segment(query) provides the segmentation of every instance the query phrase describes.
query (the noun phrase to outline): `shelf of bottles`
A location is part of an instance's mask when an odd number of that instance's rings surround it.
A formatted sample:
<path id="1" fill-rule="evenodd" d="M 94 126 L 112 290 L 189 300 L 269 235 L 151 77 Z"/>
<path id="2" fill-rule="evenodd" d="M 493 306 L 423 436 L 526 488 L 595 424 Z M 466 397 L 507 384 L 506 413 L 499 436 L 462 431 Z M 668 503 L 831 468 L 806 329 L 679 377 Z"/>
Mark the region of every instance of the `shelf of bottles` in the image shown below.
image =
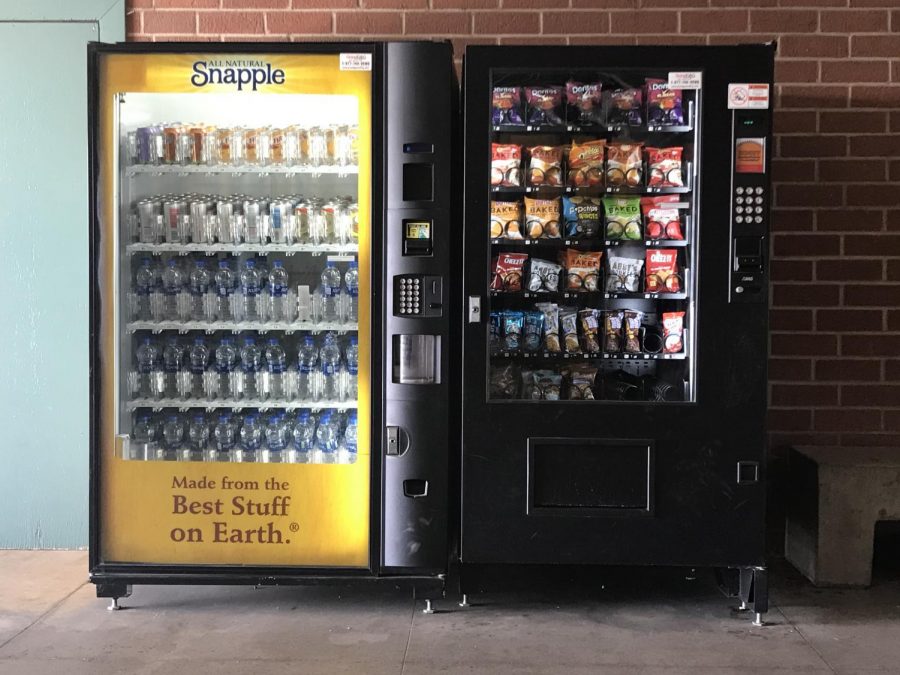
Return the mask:
<path id="1" fill-rule="evenodd" d="M 696 139 L 700 92 L 669 88 L 665 74 L 605 73 L 586 69 L 570 72 L 548 70 L 531 72 L 494 71 L 490 128 L 491 139 L 488 228 L 489 270 L 488 388 L 490 398 L 536 401 L 631 401 L 656 402 L 692 400 L 694 348 L 690 329 L 696 292 L 692 261 L 696 254 L 698 221 L 694 188 L 697 183 L 699 155 Z"/>
<path id="2" fill-rule="evenodd" d="M 359 216 L 356 198 L 359 175 L 355 126 L 349 124 L 318 126 L 215 126 L 171 123 L 130 126 L 123 120 L 120 225 L 122 313 L 122 421 L 124 458 L 139 460 L 208 461 L 333 464 L 355 462 L 358 383 Z"/>

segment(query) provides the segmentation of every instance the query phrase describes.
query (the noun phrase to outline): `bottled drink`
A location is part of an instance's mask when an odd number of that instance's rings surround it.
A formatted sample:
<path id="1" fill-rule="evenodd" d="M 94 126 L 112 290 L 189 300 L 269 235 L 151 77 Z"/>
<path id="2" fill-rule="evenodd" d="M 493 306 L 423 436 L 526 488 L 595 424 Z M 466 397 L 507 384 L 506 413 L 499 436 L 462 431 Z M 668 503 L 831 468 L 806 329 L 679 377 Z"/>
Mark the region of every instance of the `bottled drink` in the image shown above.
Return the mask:
<path id="1" fill-rule="evenodd" d="M 199 412 L 194 414 L 189 423 L 187 431 L 187 443 L 182 455 L 183 461 L 201 461 L 208 448 L 210 434 L 208 425 L 204 414 Z"/>
<path id="2" fill-rule="evenodd" d="M 356 462 L 357 456 L 357 415 L 356 411 L 351 411 L 348 417 L 346 427 L 343 434 L 343 441 L 340 449 L 338 453 L 338 463 L 351 464 Z"/>
<path id="3" fill-rule="evenodd" d="M 135 277 L 135 301 L 136 305 L 133 311 L 135 319 L 141 321 L 149 321 L 153 319 L 151 308 L 151 298 L 156 289 L 157 275 L 150 258 L 142 258 L 140 266 L 136 272 Z"/>
<path id="4" fill-rule="evenodd" d="M 336 462 L 336 453 L 339 443 L 339 432 L 335 416 L 330 412 L 325 412 L 320 418 L 316 430 L 316 446 L 314 454 L 315 459 L 315 463 L 328 464 Z"/>
<path id="5" fill-rule="evenodd" d="M 163 443 L 159 455 L 159 459 L 170 461 L 177 461 L 182 447 L 184 436 L 184 425 L 177 414 L 172 414 L 167 417 L 162 430 Z"/>
<path id="6" fill-rule="evenodd" d="M 267 449 L 271 452 L 281 452 L 287 448 L 288 443 L 287 428 L 284 422 L 284 414 L 274 414 L 269 418 L 265 433 Z"/>
<path id="7" fill-rule="evenodd" d="M 190 277 L 190 289 L 192 305 L 192 318 L 199 321 L 210 321 L 214 320 L 214 311 L 209 298 L 209 294 L 212 281 L 212 276 L 208 270 L 206 260 L 202 258 L 196 260 L 194 268 L 191 272 Z"/>
<path id="8" fill-rule="evenodd" d="M 345 287 L 344 308 L 345 312 L 344 316 L 347 323 L 355 324 L 358 323 L 359 276 L 358 263 L 352 260 L 344 277 Z"/>
<path id="9" fill-rule="evenodd" d="M 328 261 L 321 275 L 321 282 L 319 288 L 319 320 L 323 322 L 339 322 L 341 318 L 341 275 L 334 262 Z"/>
<path id="10" fill-rule="evenodd" d="M 254 462 L 259 460 L 258 453 L 262 445 L 263 437 L 263 429 L 257 420 L 257 416 L 252 414 L 247 414 L 244 418 L 240 431 L 240 452 L 236 454 L 237 461 L 248 462 Z"/>
<path id="11" fill-rule="evenodd" d="M 270 398 L 279 399 L 284 397 L 284 375 L 286 367 L 286 356 L 284 350 L 279 343 L 277 338 L 269 338 L 267 347 L 265 353 L 266 362 L 265 383 L 261 398 Z"/>
<path id="12" fill-rule="evenodd" d="M 241 320 L 254 322 L 260 320 L 259 305 L 259 297 L 261 285 L 259 272 L 256 268 L 256 263 L 254 259 L 249 259 L 245 262 L 245 266 L 240 275 L 240 280 L 242 299 L 242 313 Z"/>
<path id="13" fill-rule="evenodd" d="M 293 320 L 293 312 L 289 312 L 288 301 L 288 275 L 283 266 L 283 262 L 279 260 L 274 260 L 272 269 L 269 273 L 267 282 L 268 319 L 277 322 L 284 322 Z"/>
<path id="14" fill-rule="evenodd" d="M 191 395 L 196 398 L 201 398 L 207 395 L 206 379 L 205 377 L 210 356 L 210 352 L 203 337 L 196 337 L 189 351 L 188 357 L 191 376 Z"/>
<path id="15" fill-rule="evenodd" d="M 139 382 L 138 390 L 140 397 L 162 398 L 165 390 L 165 379 L 160 362 L 160 350 L 150 337 L 145 337 L 137 348 L 136 354 Z"/>
<path id="16" fill-rule="evenodd" d="M 213 431 L 213 447 L 209 457 L 210 461 L 232 461 L 232 453 L 235 443 L 236 429 L 230 414 L 225 413 L 220 415 L 219 419 Z"/>
<path id="17" fill-rule="evenodd" d="M 256 343 L 255 339 L 251 337 L 246 337 L 240 353 L 241 369 L 243 377 L 243 383 L 242 393 L 244 398 L 253 400 L 259 397 L 258 379 L 262 366 L 263 356 L 262 351 Z"/>
<path id="18" fill-rule="evenodd" d="M 346 365 L 346 385 L 344 390 L 344 394 L 347 400 L 356 401 L 358 397 L 358 373 L 359 355 L 358 338 L 355 336 L 351 336 L 347 347 L 345 351 Z"/>
<path id="19" fill-rule="evenodd" d="M 299 463 L 306 463 L 312 461 L 312 454 L 315 446 L 316 438 L 316 426 L 315 419 L 311 417 L 310 412 L 304 410 L 298 416 L 292 430 L 293 444 L 296 451 L 296 461 Z"/>
<path id="20" fill-rule="evenodd" d="M 321 380 L 321 396 L 324 401 L 341 401 L 341 353 L 334 334 L 329 332 L 325 337 L 324 344 L 319 353 Z"/>
<path id="21" fill-rule="evenodd" d="M 177 259 L 170 259 L 162 276 L 162 284 L 165 306 L 164 311 L 164 315 L 167 320 L 179 320 L 179 299 L 184 287 L 184 281 L 183 276 L 179 268 Z"/>
<path id="22" fill-rule="evenodd" d="M 130 452 L 131 459 L 148 460 L 156 458 L 157 447 L 156 436 L 156 426 L 152 421 L 150 415 L 143 414 L 138 416 L 132 432 L 132 438 Z"/>
<path id="23" fill-rule="evenodd" d="M 305 401 L 312 401 L 317 400 L 318 396 L 317 372 L 318 356 L 318 351 L 312 336 L 306 335 L 299 349 L 298 356 L 298 399 Z"/>
<path id="24" fill-rule="evenodd" d="M 165 376 L 165 395 L 170 398 L 175 398 L 180 397 L 183 393 L 179 385 L 179 380 L 183 365 L 184 357 L 184 349 L 181 345 L 176 337 L 169 337 L 163 350 L 162 357 Z"/>
<path id="25" fill-rule="evenodd" d="M 232 398 L 238 398 L 240 394 L 237 378 L 234 377 L 238 358 L 238 352 L 231 337 L 223 337 L 215 352 L 216 369 L 219 374 L 219 385 L 218 390 L 222 396 L 226 396 Z"/>
<path id="26" fill-rule="evenodd" d="M 222 321 L 231 321 L 235 319 L 232 304 L 232 298 L 235 288 L 235 276 L 227 260 L 221 260 L 218 266 L 219 268 L 215 275 L 214 280 L 217 302 L 216 312 L 217 320 Z"/>

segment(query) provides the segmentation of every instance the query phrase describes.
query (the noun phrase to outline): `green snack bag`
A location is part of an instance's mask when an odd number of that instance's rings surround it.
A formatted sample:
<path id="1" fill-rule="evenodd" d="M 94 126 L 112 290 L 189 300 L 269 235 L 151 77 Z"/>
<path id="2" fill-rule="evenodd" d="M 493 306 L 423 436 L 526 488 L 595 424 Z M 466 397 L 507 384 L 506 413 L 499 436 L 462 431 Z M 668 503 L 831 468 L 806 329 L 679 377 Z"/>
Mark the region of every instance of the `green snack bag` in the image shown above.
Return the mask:
<path id="1" fill-rule="evenodd" d="M 618 197 L 608 196 L 603 198 L 603 204 L 605 213 L 606 239 L 611 240 L 640 240 L 642 236 L 640 201 L 640 197 Z"/>

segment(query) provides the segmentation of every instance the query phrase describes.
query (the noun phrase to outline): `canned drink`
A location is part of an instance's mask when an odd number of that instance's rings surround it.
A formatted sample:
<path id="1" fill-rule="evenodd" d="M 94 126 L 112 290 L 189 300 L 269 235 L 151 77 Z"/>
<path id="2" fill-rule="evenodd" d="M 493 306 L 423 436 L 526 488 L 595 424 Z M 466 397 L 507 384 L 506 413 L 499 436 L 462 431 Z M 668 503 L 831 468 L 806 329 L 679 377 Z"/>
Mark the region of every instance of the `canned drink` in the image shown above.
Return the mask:
<path id="1" fill-rule="evenodd" d="M 294 216 L 294 229 L 293 238 L 295 243 L 307 243 L 311 242 L 311 238 L 309 217 L 310 213 L 308 201 L 301 197 L 295 201 L 295 205 L 293 210 Z"/>
<path id="2" fill-rule="evenodd" d="M 325 131 L 320 127 L 311 127 L 308 132 L 308 163 L 313 166 L 320 166 L 326 164 L 327 160 L 327 148 Z"/>
<path id="3" fill-rule="evenodd" d="M 359 210 L 358 203 L 353 202 L 348 205 L 346 209 L 349 229 L 349 243 L 358 245 L 359 239 Z"/>
<path id="4" fill-rule="evenodd" d="M 243 202 L 244 228 L 243 238 L 246 243 L 250 243 L 257 244 L 261 242 L 262 234 L 262 212 L 260 202 L 255 200 L 248 200 Z"/>
<path id="5" fill-rule="evenodd" d="M 162 131 L 162 162 L 165 164 L 175 164 L 179 163 L 180 155 L 180 144 L 181 130 L 179 126 L 165 126 Z"/>
<path id="6" fill-rule="evenodd" d="M 158 127 L 149 126 L 147 127 L 139 127 L 135 132 L 135 141 L 136 145 L 135 154 L 135 162 L 139 164 L 158 164 L 161 155 L 157 152 L 157 147 L 161 140 Z"/>
<path id="7" fill-rule="evenodd" d="M 127 165 L 133 165 L 138 163 L 138 158 L 137 135 L 136 131 L 131 131 L 126 133 L 126 142 L 125 146 Z"/>
<path id="8" fill-rule="evenodd" d="M 191 239 L 193 243 L 211 243 L 213 238 L 210 226 L 211 205 L 206 199 L 193 199 L 190 204 Z"/>
<path id="9" fill-rule="evenodd" d="M 158 203 L 151 200 L 140 200 L 137 205 L 139 225 L 139 240 L 141 243 L 152 244 L 158 243 L 160 212 Z"/>
<path id="10" fill-rule="evenodd" d="M 221 200 L 216 203 L 217 238 L 220 243 L 234 243 L 235 206 L 230 200 Z"/>
<path id="11" fill-rule="evenodd" d="M 335 128 L 334 145 L 334 154 L 335 164 L 342 166 L 347 166 L 353 163 L 350 131 L 348 126 L 345 125 Z"/>
<path id="12" fill-rule="evenodd" d="M 231 164 L 236 165 L 244 164 L 246 160 L 246 156 L 244 150 L 244 129 L 240 127 L 236 127 L 232 129 L 231 138 Z"/>
<path id="13" fill-rule="evenodd" d="M 186 235 L 184 227 L 185 216 L 189 218 L 187 203 L 183 200 L 177 199 L 178 200 L 166 201 L 163 206 L 163 210 L 165 226 L 165 239 L 167 243 L 184 243 L 186 239 Z"/>

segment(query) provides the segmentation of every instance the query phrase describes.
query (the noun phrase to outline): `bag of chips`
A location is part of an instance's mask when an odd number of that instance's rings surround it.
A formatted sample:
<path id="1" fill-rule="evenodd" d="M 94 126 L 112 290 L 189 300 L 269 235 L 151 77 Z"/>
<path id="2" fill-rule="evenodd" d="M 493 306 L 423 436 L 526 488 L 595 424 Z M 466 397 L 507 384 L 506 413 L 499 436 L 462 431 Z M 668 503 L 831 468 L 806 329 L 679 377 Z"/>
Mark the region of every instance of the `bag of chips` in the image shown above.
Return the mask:
<path id="1" fill-rule="evenodd" d="M 528 168 L 528 184 L 534 186 L 562 186 L 562 161 L 564 150 L 563 146 L 535 146 L 528 149 L 530 156 Z"/>
<path id="2" fill-rule="evenodd" d="M 656 148 L 647 147 L 649 175 L 648 185 L 652 187 L 683 187 L 682 160 L 683 147 Z"/>
<path id="3" fill-rule="evenodd" d="M 680 210 L 669 205 L 679 202 L 678 195 L 660 195 L 651 197 L 645 197 L 641 199 L 641 207 L 644 218 L 646 238 L 654 240 L 666 239 L 671 240 L 683 240 L 684 236 L 681 221 Z"/>
<path id="4" fill-rule="evenodd" d="M 560 261 L 567 271 L 565 290 L 594 292 L 600 290 L 600 273 L 603 251 L 582 251 L 574 249 L 567 249 L 560 253 Z"/>
<path id="5" fill-rule="evenodd" d="M 642 143 L 612 143 L 607 146 L 606 180 L 608 185 L 613 186 L 638 187 L 642 182 Z"/>
<path id="6" fill-rule="evenodd" d="M 596 187 L 603 184 L 603 173 L 604 153 L 607 141 L 601 139 L 584 142 L 573 142 L 569 150 L 568 157 L 567 184 L 572 187 Z"/>
<path id="7" fill-rule="evenodd" d="M 492 125 L 524 125 L 524 118 L 522 112 L 522 91 L 521 87 L 494 87 L 492 94 Z"/>
<path id="8" fill-rule="evenodd" d="M 577 307 L 559 307 L 559 313 L 560 329 L 562 333 L 565 352 L 572 354 L 582 353 L 578 337 L 578 311 Z"/>
<path id="9" fill-rule="evenodd" d="M 544 86 L 542 87 L 525 87 L 525 96 L 527 104 L 527 125 L 560 125 L 564 124 L 563 115 L 563 88 L 558 86 Z"/>
<path id="10" fill-rule="evenodd" d="M 684 318 L 685 312 L 681 311 L 677 312 L 669 312 L 662 315 L 664 332 L 663 337 L 664 348 L 663 349 L 664 353 L 680 353 L 684 351 L 683 330 L 684 332 Z"/>
<path id="11" fill-rule="evenodd" d="M 527 286 L 527 290 L 531 292 L 557 292 L 559 289 L 559 278 L 562 271 L 562 266 L 553 262 L 537 258 L 532 258 L 530 262 Z"/>
<path id="12" fill-rule="evenodd" d="M 525 262 L 529 259 L 527 254 L 502 252 L 493 259 L 493 276 L 490 289 L 497 291 L 512 292 L 522 292 L 522 280 Z"/>
<path id="13" fill-rule="evenodd" d="M 518 366 L 513 363 L 508 363 L 501 365 L 491 365 L 489 388 L 490 398 L 495 399 L 509 399 L 516 398 L 520 381 L 520 371 Z"/>
<path id="14" fill-rule="evenodd" d="M 559 323 L 558 306 L 554 303 L 538 303 L 534 306 L 543 313 L 543 347 L 545 351 L 552 353 L 557 353 L 561 352 L 561 347 L 559 335 Z"/>
<path id="15" fill-rule="evenodd" d="M 639 291 L 641 270 L 645 261 L 641 259 L 609 254 L 608 259 L 608 273 L 606 287 L 607 292 L 615 293 L 628 292 L 635 292 Z"/>
<path id="16" fill-rule="evenodd" d="M 521 169 L 522 149 L 520 145 L 492 143 L 491 187 L 522 187 Z"/>
<path id="17" fill-rule="evenodd" d="M 601 229 L 601 200 L 596 197 L 576 196 L 574 197 L 563 197 L 563 217 L 565 224 L 565 237 L 572 239 L 592 239 L 598 237 Z"/>
<path id="18" fill-rule="evenodd" d="M 565 371 L 565 375 L 569 381 L 568 386 L 568 400 L 595 400 L 593 389 L 598 370 L 597 368 L 585 363 L 586 364 L 575 364 L 568 367 Z"/>
<path id="19" fill-rule="evenodd" d="M 579 322 L 581 326 L 581 333 L 583 350 L 588 353 L 599 353 L 601 349 L 599 337 L 599 331 L 598 310 L 590 308 L 579 310 Z"/>
<path id="20" fill-rule="evenodd" d="M 627 240 L 636 241 L 641 239 L 640 197 L 619 197 L 607 196 L 602 199 L 605 213 L 606 235 L 606 240 Z"/>
<path id="21" fill-rule="evenodd" d="M 524 314 L 524 328 L 522 342 L 522 347 L 523 351 L 532 353 L 540 350 L 543 339 L 543 334 L 544 314 L 540 311 L 526 311 Z"/>
<path id="22" fill-rule="evenodd" d="M 569 81 L 566 85 L 566 95 L 569 106 L 569 113 L 567 117 L 569 123 L 584 126 L 602 124 L 602 87 L 601 83 L 584 84 L 576 81 Z"/>
<path id="23" fill-rule="evenodd" d="M 684 125 L 682 102 L 682 89 L 669 88 L 668 81 L 660 79 L 649 78 L 645 80 L 647 91 L 648 125 L 659 125 L 663 126 Z"/>
<path id="24" fill-rule="evenodd" d="M 562 375 L 552 370 L 539 370 L 533 372 L 534 385 L 540 393 L 540 400 L 549 400 L 556 401 L 560 399 L 562 384 Z"/>
<path id="25" fill-rule="evenodd" d="M 523 239 L 521 227 L 521 217 L 522 205 L 520 202 L 498 201 L 491 200 L 491 212 L 490 235 L 491 239 L 510 239 L 519 240 Z"/>
<path id="26" fill-rule="evenodd" d="M 677 258 L 677 249 L 648 249 L 646 253 L 645 280 L 645 292 L 652 293 L 678 293 L 682 291 L 682 279 L 679 273 Z"/>
<path id="27" fill-rule="evenodd" d="M 541 400 L 541 391 L 534 378 L 534 371 L 530 370 L 523 370 L 521 373 L 521 394 L 520 398 L 526 400 Z"/>
<path id="28" fill-rule="evenodd" d="M 489 353 L 493 355 L 497 354 L 501 349 L 502 317 L 502 312 L 491 311 L 489 317 L 490 321 L 489 326 Z"/>
<path id="29" fill-rule="evenodd" d="M 607 125 L 613 126 L 617 125 L 638 126 L 643 125 L 642 106 L 642 91 L 638 88 L 622 89 L 613 90 L 608 97 L 607 118 Z"/>
<path id="30" fill-rule="evenodd" d="M 604 328 L 603 351 L 606 353 L 616 354 L 621 352 L 622 342 L 622 324 L 625 313 L 621 310 L 608 311 L 603 313 L 603 324 Z"/>
<path id="31" fill-rule="evenodd" d="M 502 313 L 502 326 L 503 332 L 501 346 L 503 352 L 517 353 L 521 350 L 524 327 L 524 313 L 521 311 L 507 310 Z"/>
<path id="32" fill-rule="evenodd" d="M 525 230 L 527 239 L 560 238 L 560 199 L 536 199 L 524 197 L 526 221 Z"/>
<path id="33" fill-rule="evenodd" d="M 640 332 L 643 316 L 643 312 L 632 310 L 625 310 L 623 317 L 624 339 L 624 351 L 627 353 L 641 353 Z"/>

